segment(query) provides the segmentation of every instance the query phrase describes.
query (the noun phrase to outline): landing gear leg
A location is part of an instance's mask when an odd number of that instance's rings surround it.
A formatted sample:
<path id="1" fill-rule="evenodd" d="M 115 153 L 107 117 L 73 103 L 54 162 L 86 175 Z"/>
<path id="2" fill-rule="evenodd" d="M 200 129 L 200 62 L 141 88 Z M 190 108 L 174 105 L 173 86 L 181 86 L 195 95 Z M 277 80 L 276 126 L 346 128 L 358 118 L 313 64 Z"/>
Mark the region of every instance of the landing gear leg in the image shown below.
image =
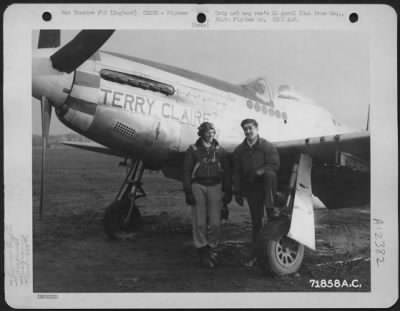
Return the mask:
<path id="1" fill-rule="evenodd" d="M 142 227 L 141 216 L 135 200 L 146 195 L 142 187 L 142 183 L 141 181 L 144 169 L 144 165 L 143 161 L 127 161 L 123 164 L 128 166 L 128 170 L 127 174 L 115 199 L 106 209 L 103 216 L 103 228 L 108 237 L 113 240 L 123 239 L 127 239 L 135 235 L 135 232 L 139 231 Z"/>
<path id="2" fill-rule="evenodd" d="M 268 223 L 260 232 L 256 242 L 257 263 L 265 273 L 281 276 L 295 273 L 300 269 L 304 256 L 304 245 L 308 245 L 311 249 L 315 249 L 314 235 L 314 221 L 312 201 L 311 182 L 311 175 L 312 159 L 307 155 L 301 154 L 298 163 L 294 163 L 292 172 L 290 177 L 287 197 L 285 207 L 281 208 L 282 217 Z"/>

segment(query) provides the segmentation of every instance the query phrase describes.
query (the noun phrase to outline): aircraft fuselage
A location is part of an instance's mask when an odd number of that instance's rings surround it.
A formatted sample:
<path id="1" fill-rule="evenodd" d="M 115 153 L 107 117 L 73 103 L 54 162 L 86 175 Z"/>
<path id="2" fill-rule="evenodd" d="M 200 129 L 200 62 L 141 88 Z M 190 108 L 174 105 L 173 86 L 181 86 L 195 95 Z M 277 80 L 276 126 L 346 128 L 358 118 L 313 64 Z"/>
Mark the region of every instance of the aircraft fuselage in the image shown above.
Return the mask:
<path id="1" fill-rule="evenodd" d="M 52 98 L 52 92 L 48 95 L 55 107 L 58 118 L 67 126 L 77 132 L 105 146 L 144 161 L 160 169 L 171 153 L 184 151 L 197 139 L 197 128 L 204 120 L 215 123 L 217 134 L 216 138 L 226 150 L 231 151 L 243 140 L 243 133 L 239 123 L 245 118 L 254 118 L 259 122 L 260 135 L 272 142 L 298 139 L 306 137 L 329 135 L 346 132 L 350 130 L 335 120 L 329 112 L 321 108 L 291 97 L 278 95 L 269 102 L 263 102 L 243 87 L 218 80 L 184 70 L 153 62 L 99 51 L 71 74 L 59 73 L 57 79 L 52 88 L 61 88 L 65 80 L 72 85 L 67 85 Z"/>

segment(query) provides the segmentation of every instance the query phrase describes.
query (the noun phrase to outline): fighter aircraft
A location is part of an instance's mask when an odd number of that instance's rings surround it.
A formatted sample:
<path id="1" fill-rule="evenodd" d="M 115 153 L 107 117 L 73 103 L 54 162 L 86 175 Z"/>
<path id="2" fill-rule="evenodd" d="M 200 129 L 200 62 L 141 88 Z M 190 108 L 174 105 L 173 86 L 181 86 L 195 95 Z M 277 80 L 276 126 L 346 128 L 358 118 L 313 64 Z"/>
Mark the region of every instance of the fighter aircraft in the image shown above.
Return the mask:
<path id="1" fill-rule="evenodd" d="M 83 30 L 64 46 L 60 47 L 60 30 L 41 30 L 39 38 L 38 48 L 33 50 L 32 67 L 32 95 L 41 101 L 43 146 L 42 153 L 42 178 L 40 208 L 42 214 L 44 188 L 45 154 L 49 132 L 50 119 L 53 106 L 59 120 L 68 127 L 93 141 L 93 143 L 65 143 L 71 146 L 124 158 L 129 170 L 114 201 L 106 208 L 103 219 L 105 232 L 113 239 L 121 238 L 139 229 L 141 225 L 140 213 L 134 201 L 145 194 L 142 185 L 143 169 L 161 170 L 166 177 L 181 180 L 184 153 L 197 136 L 197 129 L 200 123 L 207 121 L 215 123 L 218 142 L 230 153 L 243 139 L 243 133 L 239 125 L 243 118 L 255 118 L 260 125 L 260 135 L 273 143 L 279 151 L 281 159 L 278 188 L 284 199 L 280 207 L 276 208 L 280 217 L 272 221 L 260 235 L 258 245 L 258 259 L 263 270 L 279 275 L 294 273 L 301 267 L 305 246 L 315 250 L 313 202 L 314 195 L 318 197 L 329 207 L 338 207 L 342 202 L 331 198 L 343 198 L 346 189 L 354 193 L 352 187 L 355 183 L 363 185 L 363 191 L 369 190 L 370 135 L 368 130 L 356 131 L 342 124 L 325 109 L 305 101 L 287 86 L 282 86 L 275 94 L 266 78 L 259 77 L 238 85 L 226 82 L 197 73 L 148 60 L 99 50 L 112 34 L 114 30 Z"/>

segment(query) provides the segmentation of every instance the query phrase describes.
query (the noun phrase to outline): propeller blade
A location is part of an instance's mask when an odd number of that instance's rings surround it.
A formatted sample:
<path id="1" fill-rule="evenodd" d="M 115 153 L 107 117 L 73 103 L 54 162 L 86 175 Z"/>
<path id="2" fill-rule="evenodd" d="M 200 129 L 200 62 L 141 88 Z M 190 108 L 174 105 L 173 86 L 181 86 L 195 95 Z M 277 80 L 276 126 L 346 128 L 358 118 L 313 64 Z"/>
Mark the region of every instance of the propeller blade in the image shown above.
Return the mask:
<path id="1" fill-rule="evenodd" d="M 90 57 L 107 41 L 109 37 L 113 34 L 114 30 L 82 30 L 78 35 L 52 55 L 50 57 L 53 67 L 58 70 L 62 72 L 70 73 L 73 71 L 83 63 Z"/>
<path id="2" fill-rule="evenodd" d="M 41 48 L 54 48 L 60 46 L 60 30 L 40 30 L 39 35 L 38 46 L 39 50 Z"/>
<path id="3" fill-rule="evenodd" d="M 41 105 L 42 127 L 42 156 L 41 179 L 41 184 L 40 201 L 40 205 L 39 216 L 42 220 L 43 212 L 43 203 L 45 183 L 45 160 L 46 150 L 48 147 L 48 139 L 52 107 L 47 97 L 41 97 Z"/>
<path id="4" fill-rule="evenodd" d="M 369 127 L 370 117 L 370 104 L 368 107 L 368 112 L 367 121 L 366 130 L 369 131 Z"/>

